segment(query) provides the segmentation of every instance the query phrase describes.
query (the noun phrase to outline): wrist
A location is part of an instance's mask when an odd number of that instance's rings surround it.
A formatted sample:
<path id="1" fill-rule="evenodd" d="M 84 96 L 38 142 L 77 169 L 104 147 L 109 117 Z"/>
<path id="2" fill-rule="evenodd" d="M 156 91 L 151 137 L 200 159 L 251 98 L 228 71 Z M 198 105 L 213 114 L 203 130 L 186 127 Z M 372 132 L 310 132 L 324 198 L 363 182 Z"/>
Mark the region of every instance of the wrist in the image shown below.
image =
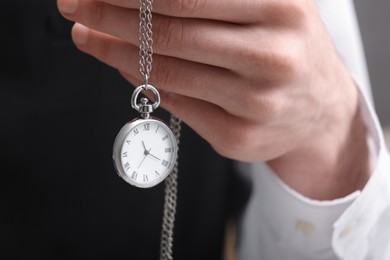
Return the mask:
<path id="1" fill-rule="evenodd" d="M 313 199 L 322 200 L 330 200 L 346 196 L 351 193 L 364 187 L 370 175 L 368 149 L 366 139 L 366 128 L 360 115 L 358 100 L 358 92 L 354 83 L 347 73 L 342 73 L 347 76 L 339 78 L 338 84 L 343 83 L 342 91 L 337 95 L 327 95 L 326 98 L 332 101 L 321 117 L 317 126 L 303 143 L 293 150 L 279 157 L 268 162 L 270 166 L 280 178 L 290 187 L 305 196 Z"/>

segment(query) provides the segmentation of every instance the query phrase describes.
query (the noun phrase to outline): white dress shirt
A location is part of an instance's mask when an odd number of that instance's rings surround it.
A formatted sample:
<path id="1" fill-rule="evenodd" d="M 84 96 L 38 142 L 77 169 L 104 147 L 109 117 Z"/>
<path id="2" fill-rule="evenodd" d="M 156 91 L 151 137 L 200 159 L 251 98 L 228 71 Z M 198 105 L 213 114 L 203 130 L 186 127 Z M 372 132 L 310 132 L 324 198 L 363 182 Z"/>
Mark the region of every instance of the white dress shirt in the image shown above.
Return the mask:
<path id="1" fill-rule="evenodd" d="M 242 260 L 326 260 L 334 259 L 353 260 L 390 260 L 390 159 L 379 123 L 372 106 L 369 82 L 352 0 L 317 0 L 318 6 L 321 16 L 338 51 L 360 89 L 360 98 L 361 116 L 368 129 L 367 140 L 369 149 L 372 174 L 368 182 L 362 191 L 357 191 L 343 198 L 330 201 L 317 201 L 305 197 L 290 188 L 277 177 L 266 164 L 238 164 L 239 170 L 253 182 L 253 192 L 247 206 L 238 222 L 237 239 L 237 259 Z"/>

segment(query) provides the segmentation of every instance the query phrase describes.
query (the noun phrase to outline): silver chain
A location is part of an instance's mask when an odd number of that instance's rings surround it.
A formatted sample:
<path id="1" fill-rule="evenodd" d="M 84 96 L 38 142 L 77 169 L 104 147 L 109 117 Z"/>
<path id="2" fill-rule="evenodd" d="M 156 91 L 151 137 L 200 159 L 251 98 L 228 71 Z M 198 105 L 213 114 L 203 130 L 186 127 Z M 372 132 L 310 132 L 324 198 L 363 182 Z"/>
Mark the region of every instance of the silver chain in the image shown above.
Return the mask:
<path id="1" fill-rule="evenodd" d="M 160 260 L 173 260 L 173 233 L 176 210 L 177 198 L 177 188 L 178 184 L 177 180 L 178 176 L 178 155 L 177 157 L 174 168 L 165 181 L 165 193 L 163 215 L 160 251 Z M 145 87 L 147 86 L 152 68 L 153 57 L 152 20 L 152 8 L 153 0 L 140 0 L 140 10 L 139 17 L 140 21 L 139 26 L 139 31 L 140 49 L 139 53 L 140 57 L 140 70 L 145 82 Z M 177 147 L 179 147 L 180 141 L 181 123 L 181 119 L 171 114 L 170 123 L 170 127 L 176 139 Z"/>
<path id="2" fill-rule="evenodd" d="M 178 155 L 176 161 L 173 171 L 170 174 L 165 181 L 165 193 L 164 204 L 163 217 L 161 238 L 160 253 L 160 260 L 172 260 L 173 258 L 172 254 L 173 242 L 173 233 L 175 217 L 176 212 L 177 196 L 177 188 L 178 184 L 177 180 L 178 176 Z M 181 119 L 171 115 L 170 122 L 170 126 L 175 137 L 177 142 L 178 148 L 180 143 L 181 125 Z"/>
<path id="3" fill-rule="evenodd" d="M 140 72 L 144 79 L 146 85 L 147 85 L 150 75 L 152 69 L 153 55 L 153 51 L 152 44 L 153 46 L 152 17 L 152 8 L 153 0 L 140 0 L 140 8 L 139 17 L 140 21 L 139 26 L 139 40 L 140 44 L 139 48 L 140 64 Z"/>

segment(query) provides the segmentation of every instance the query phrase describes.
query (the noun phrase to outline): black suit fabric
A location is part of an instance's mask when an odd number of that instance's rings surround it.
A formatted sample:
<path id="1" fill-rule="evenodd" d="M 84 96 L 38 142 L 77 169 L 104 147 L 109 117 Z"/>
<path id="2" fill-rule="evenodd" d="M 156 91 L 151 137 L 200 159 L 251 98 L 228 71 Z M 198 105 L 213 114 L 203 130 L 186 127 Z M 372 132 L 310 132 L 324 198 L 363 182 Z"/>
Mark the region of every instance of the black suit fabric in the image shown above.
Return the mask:
<path id="1" fill-rule="evenodd" d="M 111 156 L 113 141 L 120 128 L 129 120 L 136 116 L 129 105 L 133 87 L 114 70 L 76 49 L 70 38 L 71 23 L 62 18 L 56 8 L 56 1 L 9 1 L 0 2 L 0 26 L 2 35 L 0 57 L 1 174 L 0 259 L 159 259 L 159 250 L 164 190 L 163 183 L 151 189 L 140 189 L 132 187 L 119 178 L 114 171 Z M 216 154 L 205 141 L 184 124 L 180 149 L 180 163 L 178 204 L 174 243 L 174 259 L 221 259 L 226 221 L 236 210 L 236 205 L 242 204 L 249 188 L 245 186 L 243 194 L 237 191 L 243 187 L 234 171 L 233 162 Z M 157 115 L 167 120 L 169 116 L 166 112 Z"/>

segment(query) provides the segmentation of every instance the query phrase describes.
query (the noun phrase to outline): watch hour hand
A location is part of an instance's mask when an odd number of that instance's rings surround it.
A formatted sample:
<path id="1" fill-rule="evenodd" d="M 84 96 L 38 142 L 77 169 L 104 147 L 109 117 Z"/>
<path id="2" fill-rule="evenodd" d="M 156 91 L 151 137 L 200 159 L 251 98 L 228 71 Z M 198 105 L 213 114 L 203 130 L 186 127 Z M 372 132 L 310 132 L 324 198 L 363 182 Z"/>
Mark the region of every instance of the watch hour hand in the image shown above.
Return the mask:
<path id="1" fill-rule="evenodd" d="M 145 154 L 146 155 L 148 150 L 147 149 L 145 145 L 144 141 L 142 141 L 142 144 L 144 148 Z"/>

